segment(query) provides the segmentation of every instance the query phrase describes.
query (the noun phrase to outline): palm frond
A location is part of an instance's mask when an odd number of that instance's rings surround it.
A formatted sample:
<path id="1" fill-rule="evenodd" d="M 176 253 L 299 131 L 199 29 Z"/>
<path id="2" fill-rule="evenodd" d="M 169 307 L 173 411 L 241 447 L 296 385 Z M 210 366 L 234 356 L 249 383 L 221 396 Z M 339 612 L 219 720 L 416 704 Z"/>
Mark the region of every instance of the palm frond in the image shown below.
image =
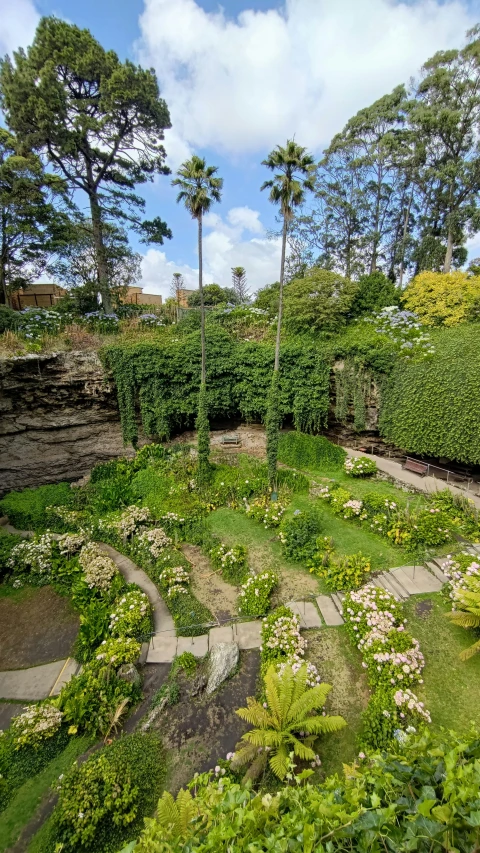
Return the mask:
<path id="1" fill-rule="evenodd" d="M 331 733 L 338 731 L 344 728 L 347 724 L 343 717 L 334 715 L 322 716 L 312 717 L 307 720 L 302 721 L 303 730 L 307 731 L 312 734 Z"/>
<path id="2" fill-rule="evenodd" d="M 283 744 L 274 755 L 271 756 L 269 762 L 272 769 L 276 776 L 281 779 L 284 779 L 286 775 L 288 767 L 288 753 L 286 748 Z"/>
<path id="3" fill-rule="evenodd" d="M 473 644 L 473 645 L 461 652 L 459 656 L 462 661 L 468 660 L 476 654 L 480 652 L 480 640 L 479 640 Z"/>
<path id="4" fill-rule="evenodd" d="M 250 724 L 257 727 L 266 727 L 273 726 L 274 722 L 271 715 L 268 710 L 263 707 L 259 702 L 251 697 L 247 697 L 247 707 L 237 709 L 235 713 L 241 718 Z"/>
<path id="5" fill-rule="evenodd" d="M 480 627 L 480 615 L 478 615 L 464 611 L 454 611 L 446 614 L 449 619 L 455 624 L 463 628 L 473 628 Z"/>
<path id="6" fill-rule="evenodd" d="M 287 722 L 289 723 L 300 717 L 304 717 L 308 713 L 313 710 L 318 710 L 324 707 L 328 695 L 331 689 L 331 685 L 323 683 L 313 688 L 309 689 L 291 705 L 287 717 Z"/>

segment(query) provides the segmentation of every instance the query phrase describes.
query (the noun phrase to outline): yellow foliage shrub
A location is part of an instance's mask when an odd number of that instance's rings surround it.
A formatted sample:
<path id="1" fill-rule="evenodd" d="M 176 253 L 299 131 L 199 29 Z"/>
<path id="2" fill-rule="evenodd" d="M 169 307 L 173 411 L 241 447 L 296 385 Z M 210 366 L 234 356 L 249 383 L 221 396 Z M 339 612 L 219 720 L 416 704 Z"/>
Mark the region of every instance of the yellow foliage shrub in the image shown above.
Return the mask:
<path id="1" fill-rule="evenodd" d="M 426 325 L 439 325 L 452 326 L 462 322 L 480 317 L 480 276 L 469 276 L 466 272 L 458 271 L 447 273 L 424 271 L 419 274 L 410 282 L 405 291 L 403 300 L 406 308 L 417 313 L 422 323 Z"/>

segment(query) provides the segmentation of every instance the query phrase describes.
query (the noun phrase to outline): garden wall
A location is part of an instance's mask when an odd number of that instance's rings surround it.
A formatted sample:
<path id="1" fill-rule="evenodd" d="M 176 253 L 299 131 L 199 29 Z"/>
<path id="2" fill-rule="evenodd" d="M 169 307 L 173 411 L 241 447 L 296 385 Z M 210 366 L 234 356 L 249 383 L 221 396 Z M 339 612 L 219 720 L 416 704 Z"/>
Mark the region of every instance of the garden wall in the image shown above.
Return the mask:
<path id="1" fill-rule="evenodd" d="M 85 474 L 98 462 L 133 452 L 123 446 L 115 386 L 107 379 L 99 358 L 95 352 L 69 352 L 40 355 L 29 355 L 0 361 L 0 495 L 15 489 L 63 480 L 75 480 Z"/>

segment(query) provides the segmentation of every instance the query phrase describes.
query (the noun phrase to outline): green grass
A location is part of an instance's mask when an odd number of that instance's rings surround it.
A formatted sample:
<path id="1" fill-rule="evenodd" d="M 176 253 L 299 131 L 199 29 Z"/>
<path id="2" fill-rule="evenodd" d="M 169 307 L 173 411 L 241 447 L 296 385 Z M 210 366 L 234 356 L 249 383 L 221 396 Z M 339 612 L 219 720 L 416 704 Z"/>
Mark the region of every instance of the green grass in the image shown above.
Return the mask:
<path id="1" fill-rule="evenodd" d="M 444 615 L 450 608 L 440 594 L 430 596 L 416 596 L 409 599 L 405 604 L 408 631 L 419 640 L 421 650 L 425 657 L 423 697 L 432 717 L 432 723 L 436 728 L 441 726 L 461 732 L 468 730 L 471 720 L 480 725 L 480 654 L 464 663 L 459 658 L 459 653 L 473 643 L 474 637 L 472 632 L 453 625 Z M 422 604 L 422 598 L 433 605 L 421 613 L 423 607 L 428 608 L 428 604 Z"/>
<path id="2" fill-rule="evenodd" d="M 20 603 L 33 597 L 38 592 L 38 587 L 28 586 L 24 586 L 19 588 L 15 588 L 11 585 L 4 583 L 0 585 L 0 599 L 5 598 L 13 599 L 16 603 Z"/>
<path id="3" fill-rule="evenodd" d="M 93 742 L 91 737 L 73 738 L 64 751 L 53 760 L 39 773 L 21 786 L 0 817 L 0 853 L 8 849 L 18 838 L 22 829 L 32 817 L 37 807 L 56 779 L 70 767 L 76 758 L 87 750 Z"/>

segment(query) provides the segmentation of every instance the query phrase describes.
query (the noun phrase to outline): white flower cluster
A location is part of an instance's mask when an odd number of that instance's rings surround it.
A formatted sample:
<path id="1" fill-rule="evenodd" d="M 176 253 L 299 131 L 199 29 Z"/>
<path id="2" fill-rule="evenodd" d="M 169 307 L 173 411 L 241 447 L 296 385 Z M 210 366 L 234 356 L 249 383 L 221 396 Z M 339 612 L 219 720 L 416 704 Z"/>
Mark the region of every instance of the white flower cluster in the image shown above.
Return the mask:
<path id="1" fill-rule="evenodd" d="M 11 729 L 14 739 L 16 750 L 27 745 L 36 745 L 44 739 L 53 736 L 60 727 L 62 722 L 63 714 L 53 703 L 47 703 L 31 705 L 26 708 L 23 713 L 13 718 L 11 722 Z"/>
<path id="2" fill-rule="evenodd" d="M 352 516 L 359 516 L 362 510 L 363 504 L 362 500 L 357 500 L 351 499 L 344 503 L 343 507 L 345 511 L 344 518 L 348 518 Z"/>
<path id="3" fill-rule="evenodd" d="M 166 567 L 160 574 L 160 580 L 167 588 L 167 596 L 169 597 L 188 592 L 188 588 L 190 581 L 189 575 L 185 568 L 181 566 L 176 567 Z"/>
<path id="4" fill-rule="evenodd" d="M 117 568 L 115 564 L 99 547 L 95 542 L 89 542 L 80 550 L 79 561 L 84 573 L 84 578 L 89 588 L 95 588 L 106 591 L 110 588 L 112 580 L 117 572 Z"/>
<path id="5" fill-rule="evenodd" d="M 141 532 L 138 538 L 139 545 L 147 548 L 152 558 L 157 559 L 161 556 L 163 550 L 172 544 L 172 540 L 165 532 L 163 528 L 155 528 Z"/>
<path id="6" fill-rule="evenodd" d="M 293 672 L 295 675 L 303 664 L 306 664 L 307 668 L 307 673 L 306 686 L 312 688 L 319 685 L 321 682 L 321 678 L 315 665 L 309 661 L 288 661 L 277 666 L 277 671 L 280 676 L 282 675 L 286 666 L 291 666 Z"/>
<path id="7" fill-rule="evenodd" d="M 85 537 L 81 534 L 67 533 L 60 536 L 57 540 L 58 545 L 61 555 L 68 556 L 78 552 L 85 542 Z"/>
<path id="8" fill-rule="evenodd" d="M 344 464 L 344 468 L 347 473 L 356 476 L 360 476 L 376 473 L 376 465 L 375 461 L 367 457 L 346 457 Z"/>
<path id="9" fill-rule="evenodd" d="M 55 541 L 55 537 L 48 532 L 33 541 L 24 541 L 15 546 L 12 550 L 8 562 L 8 567 L 21 573 L 28 573 L 33 583 L 37 582 L 47 582 L 50 576 L 52 564 L 52 547 Z"/>
<path id="10" fill-rule="evenodd" d="M 140 525 L 149 522 L 151 518 L 150 510 L 146 507 L 139 507 L 135 505 L 131 505 L 124 510 L 121 515 L 119 520 L 112 523 L 112 527 L 125 539 L 132 535 Z"/>
<path id="11" fill-rule="evenodd" d="M 143 620 L 150 612 L 150 605 L 148 597 L 145 593 L 138 588 L 127 591 L 115 604 L 115 609 L 110 615 L 109 629 L 113 635 L 121 636 L 136 635 L 141 628 Z"/>
<path id="12" fill-rule="evenodd" d="M 449 554 L 442 565 L 442 569 L 444 573 L 448 578 L 451 587 L 450 596 L 452 603 L 452 610 L 456 610 L 458 604 L 462 604 L 463 594 L 466 591 L 471 591 L 480 592 L 480 563 L 467 553 L 463 553 L 456 558 Z"/>
<path id="13" fill-rule="evenodd" d="M 419 701 L 415 694 L 409 689 L 404 690 L 397 690 L 394 695 L 395 704 L 400 708 L 405 706 L 410 711 L 414 711 L 427 722 L 431 724 L 431 717 L 429 711 L 425 707 L 423 702 Z M 402 719 L 405 717 L 405 713 L 401 710 L 400 715 Z"/>
<path id="14" fill-rule="evenodd" d="M 303 664 L 307 663 L 307 687 L 314 687 L 322 681 L 314 664 L 310 662 L 305 662 L 304 657 L 307 644 L 300 632 L 300 623 L 298 617 L 293 614 L 280 616 L 271 625 L 268 621 L 268 616 L 264 621 L 264 626 L 262 632 L 262 649 L 270 650 L 274 652 L 276 656 L 285 656 L 277 665 L 277 671 L 282 674 L 286 665 L 291 666 L 295 674 Z M 265 624 L 267 621 L 268 629 Z"/>
<path id="15" fill-rule="evenodd" d="M 80 511 L 71 510 L 65 506 L 62 505 L 58 506 L 50 506 L 46 508 L 46 511 L 56 516 L 66 523 L 69 524 L 76 524 L 81 520 L 82 516 L 82 512 Z"/>

